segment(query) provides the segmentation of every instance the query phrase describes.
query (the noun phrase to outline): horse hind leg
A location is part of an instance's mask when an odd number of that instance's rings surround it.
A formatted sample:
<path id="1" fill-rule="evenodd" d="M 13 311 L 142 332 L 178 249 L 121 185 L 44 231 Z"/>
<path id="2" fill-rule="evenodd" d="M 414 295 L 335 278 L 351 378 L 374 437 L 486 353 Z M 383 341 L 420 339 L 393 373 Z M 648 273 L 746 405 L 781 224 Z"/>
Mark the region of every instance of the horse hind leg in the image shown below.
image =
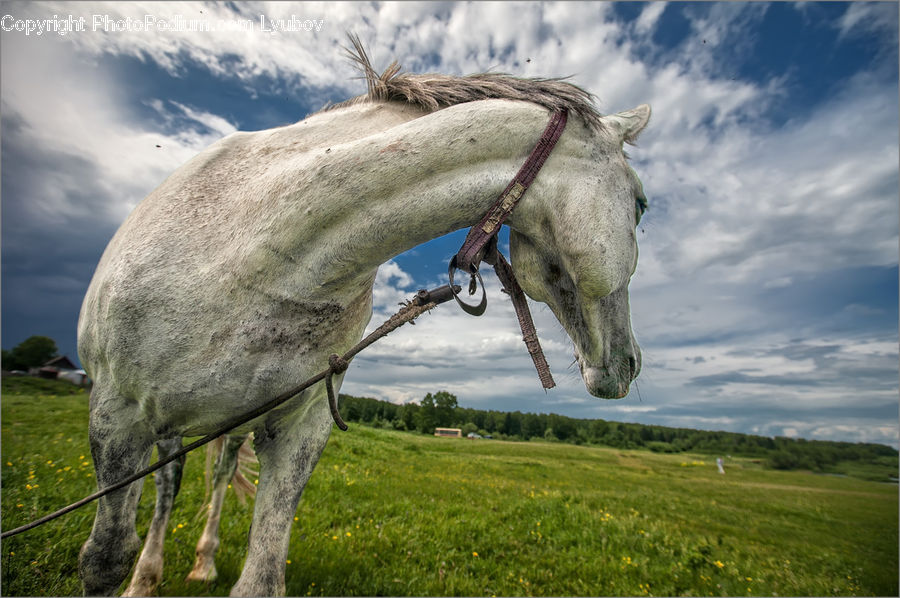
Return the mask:
<path id="1" fill-rule="evenodd" d="M 156 491 L 156 501 L 154 513 L 141 553 L 130 583 L 123 596 L 154 596 L 162 578 L 163 568 L 163 548 L 167 525 L 180 484 L 186 456 L 182 456 L 158 470 L 155 475 Z M 164 459 L 181 448 L 182 442 L 180 437 L 157 442 L 158 459 Z"/>
<path id="2" fill-rule="evenodd" d="M 218 532 L 222 508 L 229 482 L 233 481 L 237 492 L 237 484 L 249 484 L 238 469 L 241 452 L 248 435 L 230 435 L 225 437 L 215 463 L 213 478 L 213 487 L 210 499 L 206 505 L 207 519 L 203 532 L 196 548 L 196 555 L 194 567 L 185 580 L 191 582 L 209 582 L 217 579 L 217 571 L 215 565 L 215 555 L 219 546 Z M 252 455 L 252 451 L 248 446 L 244 449 Z"/>
<path id="3" fill-rule="evenodd" d="M 255 502 L 246 560 L 240 577 L 231 590 L 231 596 L 283 596 L 285 592 L 285 570 L 292 520 L 302 492 L 325 446 L 332 427 L 332 420 L 323 391 L 316 394 L 307 391 L 303 396 L 303 413 L 296 413 L 279 422 L 268 422 L 261 437 L 257 436 L 254 442 L 260 466 L 259 486 Z"/>
<path id="4" fill-rule="evenodd" d="M 128 575 L 141 544 L 135 528 L 135 516 L 144 480 L 138 481 L 100 498 L 91 534 L 82 547 L 79 556 L 79 571 L 85 595 L 112 595 Z M 135 473 L 148 463 L 153 440 L 152 435 L 142 418 L 137 404 L 95 385 L 91 397 L 91 410 L 89 426 L 89 435 L 98 489 L 102 489 L 120 481 Z"/>

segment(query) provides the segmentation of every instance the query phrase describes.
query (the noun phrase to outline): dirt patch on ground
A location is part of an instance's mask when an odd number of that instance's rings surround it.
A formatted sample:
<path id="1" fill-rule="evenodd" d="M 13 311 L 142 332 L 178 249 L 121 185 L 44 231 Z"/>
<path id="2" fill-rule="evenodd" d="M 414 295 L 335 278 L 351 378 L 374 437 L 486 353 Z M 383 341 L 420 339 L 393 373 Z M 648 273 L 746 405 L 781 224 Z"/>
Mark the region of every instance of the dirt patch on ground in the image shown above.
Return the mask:
<path id="1" fill-rule="evenodd" d="M 637 470 L 643 472 L 652 472 L 652 468 L 647 465 L 640 459 L 633 456 L 622 454 L 617 454 L 617 461 L 619 465 L 633 470 Z"/>

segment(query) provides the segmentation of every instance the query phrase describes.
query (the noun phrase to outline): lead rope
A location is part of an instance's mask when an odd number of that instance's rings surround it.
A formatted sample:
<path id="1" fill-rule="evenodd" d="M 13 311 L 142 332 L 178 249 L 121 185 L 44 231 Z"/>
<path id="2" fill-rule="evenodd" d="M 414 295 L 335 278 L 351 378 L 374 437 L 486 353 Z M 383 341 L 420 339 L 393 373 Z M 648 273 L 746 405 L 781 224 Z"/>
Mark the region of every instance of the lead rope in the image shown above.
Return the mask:
<path id="1" fill-rule="evenodd" d="M 57 511 L 14 529 L 1 532 L 0 539 L 5 539 L 22 533 L 57 518 L 134 482 L 159 469 L 189 452 L 210 442 L 238 426 L 262 415 L 287 401 L 318 382 L 325 380 L 329 405 L 333 419 L 340 429 L 346 431 L 348 427 L 339 414 L 332 382 L 333 375 L 344 373 L 353 357 L 372 344 L 407 322 L 413 322 L 417 317 L 452 298 L 453 290 L 447 285 L 431 290 L 420 290 L 414 299 L 408 302 L 395 314 L 379 327 L 341 356 L 333 353 L 329 358 L 329 367 L 253 410 L 230 420 L 208 435 L 183 447 L 165 458 L 123 480 L 105 488 Z"/>

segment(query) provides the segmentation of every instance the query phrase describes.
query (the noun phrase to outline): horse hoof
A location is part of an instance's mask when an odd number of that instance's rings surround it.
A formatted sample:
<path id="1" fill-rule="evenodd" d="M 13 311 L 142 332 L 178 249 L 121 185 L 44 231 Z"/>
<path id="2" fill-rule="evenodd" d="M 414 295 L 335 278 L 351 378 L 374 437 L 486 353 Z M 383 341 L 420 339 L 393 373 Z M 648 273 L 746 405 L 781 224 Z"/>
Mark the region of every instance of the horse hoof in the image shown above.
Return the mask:
<path id="1" fill-rule="evenodd" d="M 195 569 L 190 572 L 184 581 L 191 582 L 211 582 L 217 580 L 217 572 L 214 566 L 208 570 L 201 570 Z"/>
<path id="2" fill-rule="evenodd" d="M 159 582 L 159 576 L 152 580 L 149 576 L 140 576 L 136 575 L 122 595 L 124 597 L 139 597 L 156 596 Z"/>

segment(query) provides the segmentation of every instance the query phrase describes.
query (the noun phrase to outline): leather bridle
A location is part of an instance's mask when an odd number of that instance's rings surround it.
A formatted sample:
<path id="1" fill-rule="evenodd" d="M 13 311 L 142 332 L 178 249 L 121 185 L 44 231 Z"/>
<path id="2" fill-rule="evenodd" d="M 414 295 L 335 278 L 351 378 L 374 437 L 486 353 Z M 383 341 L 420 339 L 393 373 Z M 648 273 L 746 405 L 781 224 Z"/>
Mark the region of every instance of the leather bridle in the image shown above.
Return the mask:
<path id="1" fill-rule="evenodd" d="M 448 271 L 450 287 L 457 302 L 467 313 L 478 316 L 484 313 L 487 301 L 483 281 L 479 272 L 479 266 L 482 261 L 492 265 L 506 292 L 512 300 L 523 337 L 544 389 L 553 388 L 555 384 L 540 345 L 525 295 L 516 279 L 511 266 L 497 248 L 497 235 L 503 223 L 524 195 L 555 146 L 566 125 L 567 110 L 555 111 L 540 139 L 523 165 L 479 223 L 472 227 L 459 251 L 450 261 Z M 477 305 L 467 304 L 461 300 L 454 284 L 454 272 L 458 269 L 466 271 L 470 276 L 468 295 L 474 295 L 480 283 L 483 296 Z"/>

